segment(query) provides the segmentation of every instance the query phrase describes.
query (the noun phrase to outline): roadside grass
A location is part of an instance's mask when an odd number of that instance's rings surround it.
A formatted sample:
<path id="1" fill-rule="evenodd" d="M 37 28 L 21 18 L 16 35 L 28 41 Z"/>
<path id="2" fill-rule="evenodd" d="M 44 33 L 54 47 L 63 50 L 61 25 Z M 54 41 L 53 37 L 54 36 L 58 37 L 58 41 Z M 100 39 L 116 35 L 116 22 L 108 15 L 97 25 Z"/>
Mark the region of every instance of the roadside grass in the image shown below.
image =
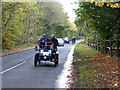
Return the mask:
<path id="1" fill-rule="evenodd" d="M 84 57 L 89 57 L 90 54 L 95 54 L 96 52 L 96 51 L 90 48 L 85 44 L 77 44 L 74 51 L 75 53 L 79 53 L 80 54 Z M 78 57 L 80 56 L 75 56 Z"/>
<path id="2" fill-rule="evenodd" d="M 119 70 L 120 62 L 119 64 L 120 58 L 120 57 L 108 56 L 110 55 L 103 54 L 96 51 L 87 46 L 87 44 L 85 43 L 81 43 L 77 44 L 74 50 L 74 56 L 72 65 L 73 64 L 71 71 L 72 70 L 71 74 L 72 82 L 69 82 L 69 87 L 72 88 L 120 88 L 120 81 L 119 79 L 120 75 Z"/>
<path id="3" fill-rule="evenodd" d="M 73 87 L 82 88 L 92 88 L 96 86 L 96 83 L 94 81 L 94 71 L 92 66 L 90 62 L 91 62 L 90 57 L 91 53 L 92 55 L 97 53 L 95 50 L 91 49 L 85 44 L 79 44 L 81 43 L 77 44 L 74 50 L 74 56 L 73 65 L 74 73 L 76 73 L 76 78 L 73 80 L 75 83 Z"/>

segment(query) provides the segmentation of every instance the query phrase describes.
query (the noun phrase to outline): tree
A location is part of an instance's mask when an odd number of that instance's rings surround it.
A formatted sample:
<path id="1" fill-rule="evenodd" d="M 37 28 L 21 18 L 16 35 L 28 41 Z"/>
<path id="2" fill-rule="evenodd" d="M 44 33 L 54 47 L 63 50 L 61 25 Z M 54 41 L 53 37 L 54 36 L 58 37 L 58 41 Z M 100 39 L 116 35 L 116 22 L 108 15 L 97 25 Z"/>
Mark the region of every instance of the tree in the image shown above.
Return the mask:
<path id="1" fill-rule="evenodd" d="M 115 40 L 120 38 L 120 29 L 119 31 L 120 25 L 120 8 L 116 8 L 110 7 L 106 5 L 102 7 L 97 5 L 94 4 L 96 3 L 85 2 L 81 2 L 79 3 L 79 7 L 80 8 L 76 9 L 76 13 L 77 17 L 75 22 L 80 32 L 84 33 L 87 39 L 100 40 L 100 42 L 102 47 L 101 47 L 102 49 L 101 50 L 103 51 L 105 43 L 104 40 Z"/>
<path id="2" fill-rule="evenodd" d="M 95 37 L 91 37 L 93 38 L 102 39 L 100 40 L 107 39 L 116 39 L 116 35 L 117 37 L 119 33 L 118 34 L 118 30 L 119 24 L 118 24 L 120 19 L 119 14 L 120 16 L 119 8 L 112 8 L 107 6 L 103 7 L 94 6 L 96 5 L 93 3 L 87 2 L 83 2 L 85 3 L 81 3 L 80 2 L 79 7 L 76 11 L 77 17 L 75 22 L 78 27 L 84 31 L 84 33 L 88 34 L 86 35 L 91 34 Z"/>
<path id="3" fill-rule="evenodd" d="M 38 40 L 38 38 L 39 40 L 43 33 L 47 34 L 48 36 L 53 33 L 58 37 L 63 37 L 66 35 L 68 35 L 70 37 L 71 37 L 71 33 L 70 35 L 71 30 L 72 30 L 72 33 L 77 33 L 73 29 L 69 29 L 72 27 L 68 19 L 68 15 L 63 11 L 62 4 L 61 4 L 57 2 L 48 2 L 50 3 L 44 2 L 3 2 L 2 5 L 3 10 L 2 11 L 2 31 L 2 45 L 3 49 L 8 49 L 14 46 L 15 46 L 28 43 L 37 43 Z M 68 28 L 69 28 L 67 32 L 66 29 Z"/>

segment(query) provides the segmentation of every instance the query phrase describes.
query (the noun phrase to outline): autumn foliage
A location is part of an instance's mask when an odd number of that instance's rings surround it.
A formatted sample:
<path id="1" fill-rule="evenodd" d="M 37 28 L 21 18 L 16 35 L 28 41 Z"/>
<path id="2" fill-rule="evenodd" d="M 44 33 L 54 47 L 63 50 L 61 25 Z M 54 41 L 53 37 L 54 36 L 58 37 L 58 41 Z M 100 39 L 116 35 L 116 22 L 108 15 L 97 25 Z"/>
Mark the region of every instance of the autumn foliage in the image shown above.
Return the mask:
<path id="1" fill-rule="evenodd" d="M 109 2 L 104 3 L 106 2 L 95 2 L 95 6 L 98 6 L 102 7 L 107 6 L 114 8 L 120 8 L 120 3 L 115 2 L 117 3 Z"/>
<path id="2" fill-rule="evenodd" d="M 97 53 L 99 54 L 93 55 L 91 55 L 92 62 L 91 63 L 95 66 L 93 67 L 98 67 L 95 71 L 95 75 L 97 83 L 97 87 L 104 88 L 118 88 L 120 83 L 119 81 L 119 77 L 120 73 L 119 70 L 120 58 L 110 56 L 103 54 Z"/>

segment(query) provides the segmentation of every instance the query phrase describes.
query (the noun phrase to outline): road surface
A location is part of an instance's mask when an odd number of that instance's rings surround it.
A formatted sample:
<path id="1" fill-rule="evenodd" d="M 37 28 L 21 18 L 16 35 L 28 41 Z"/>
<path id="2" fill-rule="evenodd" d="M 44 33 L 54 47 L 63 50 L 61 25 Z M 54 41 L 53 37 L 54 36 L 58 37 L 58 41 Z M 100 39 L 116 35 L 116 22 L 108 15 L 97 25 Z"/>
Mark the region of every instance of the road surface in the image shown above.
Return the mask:
<path id="1" fill-rule="evenodd" d="M 34 67 L 33 64 L 33 60 L 34 52 L 35 52 L 34 50 L 30 50 L 14 54 L 2 57 L 2 72 L 0 72 L 0 73 L 2 76 L 2 88 L 55 88 L 55 81 L 56 81 L 58 76 L 61 72 L 63 68 L 63 66 L 67 58 L 67 56 L 70 50 L 73 45 L 69 44 L 65 44 L 65 46 L 63 47 L 58 47 L 60 56 L 60 62 L 58 66 L 56 67 L 55 68 L 53 64 L 44 64 L 37 66 L 39 67 Z"/>

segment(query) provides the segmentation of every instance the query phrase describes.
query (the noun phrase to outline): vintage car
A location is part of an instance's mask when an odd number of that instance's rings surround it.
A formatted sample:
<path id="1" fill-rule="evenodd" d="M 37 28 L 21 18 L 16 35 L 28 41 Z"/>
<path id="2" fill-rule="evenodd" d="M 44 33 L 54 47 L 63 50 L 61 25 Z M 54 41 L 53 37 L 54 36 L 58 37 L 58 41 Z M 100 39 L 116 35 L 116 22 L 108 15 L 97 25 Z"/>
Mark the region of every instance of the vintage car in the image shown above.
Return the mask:
<path id="1" fill-rule="evenodd" d="M 54 62 L 54 66 L 56 67 L 59 61 L 59 54 L 57 49 L 55 48 L 54 47 L 54 43 L 50 42 L 41 42 L 39 46 L 40 47 L 36 46 L 35 49 L 36 53 L 35 51 L 34 62 L 34 66 L 36 67 L 39 63 L 40 65 L 41 61 L 47 61 Z"/>

